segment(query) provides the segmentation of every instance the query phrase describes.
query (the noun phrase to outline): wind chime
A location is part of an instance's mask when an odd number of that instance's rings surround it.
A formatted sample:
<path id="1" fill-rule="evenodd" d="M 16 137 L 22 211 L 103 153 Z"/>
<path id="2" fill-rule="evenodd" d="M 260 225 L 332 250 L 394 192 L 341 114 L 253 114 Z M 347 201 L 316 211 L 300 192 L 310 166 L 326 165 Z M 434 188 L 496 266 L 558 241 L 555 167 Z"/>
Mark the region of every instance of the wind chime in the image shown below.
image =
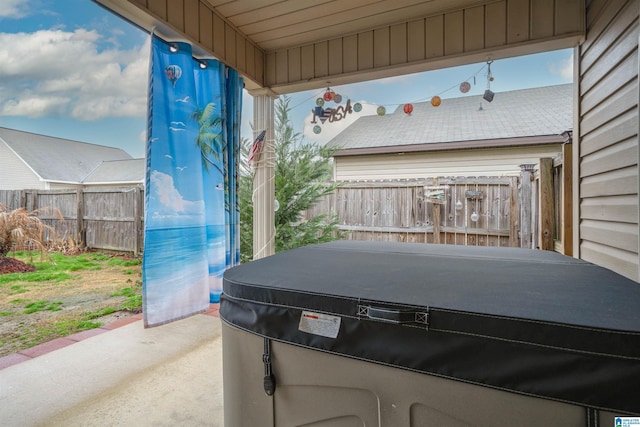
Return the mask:
<path id="1" fill-rule="evenodd" d="M 487 63 L 488 70 L 487 71 L 487 85 L 485 91 L 482 98 L 488 102 L 492 102 L 495 94 L 490 89 L 490 84 L 494 79 L 491 72 L 491 65 L 493 61 L 491 60 L 490 59 Z"/>

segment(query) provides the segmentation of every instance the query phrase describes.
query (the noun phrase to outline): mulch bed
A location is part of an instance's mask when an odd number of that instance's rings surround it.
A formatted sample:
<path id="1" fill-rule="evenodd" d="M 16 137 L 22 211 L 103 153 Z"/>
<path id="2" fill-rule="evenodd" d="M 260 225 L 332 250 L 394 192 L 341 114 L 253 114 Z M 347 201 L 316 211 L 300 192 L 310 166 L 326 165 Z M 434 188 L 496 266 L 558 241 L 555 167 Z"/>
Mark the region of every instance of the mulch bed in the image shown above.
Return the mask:
<path id="1" fill-rule="evenodd" d="M 6 257 L 0 257 L 0 274 L 16 273 L 21 272 L 30 272 L 35 271 L 35 267 L 27 264 L 21 261 L 14 258 Z"/>

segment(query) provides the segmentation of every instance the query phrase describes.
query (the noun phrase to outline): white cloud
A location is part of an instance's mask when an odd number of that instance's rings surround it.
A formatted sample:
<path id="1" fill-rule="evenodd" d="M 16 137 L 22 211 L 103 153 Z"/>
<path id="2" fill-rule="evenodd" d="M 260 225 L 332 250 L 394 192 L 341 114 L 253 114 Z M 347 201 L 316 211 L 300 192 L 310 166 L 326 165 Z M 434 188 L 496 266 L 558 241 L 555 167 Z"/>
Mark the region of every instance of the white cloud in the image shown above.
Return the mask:
<path id="1" fill-rule="evenodd" d="M 202 201 L 186 201 L 175 186 L 173 179 L 170 175 L 157 171 L 152 171 L 150 178 L 154 191 L 153 198 L 159 202 L 159 205 L 154 206 L 156 214 L 165 218 L 170 217 L 175 217 L 183 215 L 192 216 L 202 216 L 204 210 Z"/>
<path id="2" fill-rule="evenodd" d="M 48 113 L 82 120 L 94 120 L 110 117 L 144 117 L 146 113 L 147 82 L 149 49 L 149 38 L 143 46 L 129 50 L 109 49 L 99 50 L 98 45 L 103 37 L 95 31 L 79 29 L 72 32 L 60 30 L 43 30 L 32 33 L 0 33 L 0 78 L 3 88 L 0 104 L 0 114 L 31 117 L 39 117 Z"/>
<path id="3" fill-rule="evenodd" d="M 10 99 L 0 106 L 0 114 L 10 116 L 25 116 L 31 118 L 35 118 L 53 115 L 59 115 L 68 103 L 70 99 L 63 97 L 41 97 L 27 94 L 19 99 Z"/>
<path id="4" fill-rule="evenodd" d="M 9 18 L 18 18 L 22 17 L 26 15 L 26 3 L 28 3 L 23 0 L 2 0 L 0 3 L 0 17 Z"/>
<path id="5" fill-rule="evenodd" d="M 568 81 L 573 81 L 573 53 L 569 58 L 561 60 L 560 63 L 553 63 L 549 64 L 548 69 L 551 74 L 560 75 L 564 79 Z"/>

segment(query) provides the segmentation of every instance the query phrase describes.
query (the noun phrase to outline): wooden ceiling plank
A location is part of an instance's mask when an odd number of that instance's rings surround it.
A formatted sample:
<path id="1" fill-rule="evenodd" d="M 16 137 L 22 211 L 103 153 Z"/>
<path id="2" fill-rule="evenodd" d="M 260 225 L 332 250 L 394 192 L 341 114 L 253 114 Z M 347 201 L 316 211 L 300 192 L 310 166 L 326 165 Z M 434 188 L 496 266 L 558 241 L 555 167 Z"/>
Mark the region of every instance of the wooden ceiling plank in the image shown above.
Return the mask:
<path id="1" fill-rule="evenodd" d="M 293 14 L 301 10 L 307 9 L 314 6 L 319 8 L 326 7 L 330 8 L 332 3 L 340 2 L 340 0 L 297 0 L 295 1 L 284 1 L 271 2 L 258 6 L 252 4 L 250 8 L 245 8 L 241 9 L 237 8 L 233 9 L 224 7 L 216 8 L 217 11 L 225 16 L 236 25 L 244 25 L 280 16 Z M 384 0 L 376 0 L 379 1 L 386 1 Z"/>
<path id="2" fill-rule="evenodd" d="M 387 6 L 383 0 L 372 2 L 369 0 L 350 0 L 352 1 L 333 4 L 331 8 L 324 5 L 310 7 L 267 19 L 260 19 L 259 14 L 254 17 L 254 22 L 237 27 L 243 32 L 248 35 L 252 35 L 288 27 L 299 28 L 309 28 L 309 25 L 318 25 L 325 26 L 353 19 L 354 16 L 362 16 L 362 11 L 365 7 L 367 15 L 378 13 L 384 10 L 388 10 Z M 402 3 L 409 1 L 415 2 L 419 0 L 402 0 Z"/>
<path id="3" fill-rule="evenodd" d="M 268 51 L 278 49 L 284 46 L 294 46 L 321 40 L 335 38 L 335 34 L 352 34 L 366 29 L 382 27 L 389 23 L 397 24 L 403 21 L 414 20 L 419 16 L 424 16 L 424 5 L 418 4 L 401 9 L 397 9 L 391 12 L 372 14 L 363 18 L 362 12 L 355 9 L 344 14 L 344 21 L 336 24 L 321 24 L 327 19 L 316 19 L 291 25 L 274 30 L 250 35 L 251 39 L 255 41 L 259 46 Z M 368 11 L 375 7 L 367 7 Z"/>
<path id="4" fill-rule="evenodd" d="M 297 12 L 308 8 L 317 6 L 321 4 L 328 8 L 328 3 L 332 3 L 336 0 L 297 0 L 294 2 L 295 8 L 294 10 L 288 2 L 285 3 L 281 2 L 265 7 L 259 9 L 255 9 L 234 15 L 228 15 L 228 19 L 233 22 L 233 24 L 239 27 L 250 24 Z"/>
<path id="5" fill-rule="evenodd" d="M 206 0 L 206 3 L 213 7 L 217 7 L 231 3 L 235 3 L 242 2 L 241 0 Z"/>

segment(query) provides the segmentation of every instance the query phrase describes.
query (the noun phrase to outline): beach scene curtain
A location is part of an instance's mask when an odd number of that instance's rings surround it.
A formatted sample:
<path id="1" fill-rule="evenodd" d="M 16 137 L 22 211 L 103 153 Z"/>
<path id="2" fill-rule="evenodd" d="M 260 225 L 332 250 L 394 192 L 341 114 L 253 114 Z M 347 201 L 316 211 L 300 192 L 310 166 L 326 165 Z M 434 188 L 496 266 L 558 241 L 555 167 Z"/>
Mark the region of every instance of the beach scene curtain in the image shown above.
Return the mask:
<path id="1" fill-rule="evenodd" d="M 143 313 L 145 326 L 156 326 L 207 310 L 210 303 L 219 302 L 224 270 L 239 263 L 239 212 L 237 194 L 237 177 L 240 137 L 239 129 L 243 83 L 237 72 L 214 59 L 193 58 L 191 45 L 180 42 L 166 42 L 153 35 L 152 40 L 150 69 L 144 226 L 143 281 Z"/>

